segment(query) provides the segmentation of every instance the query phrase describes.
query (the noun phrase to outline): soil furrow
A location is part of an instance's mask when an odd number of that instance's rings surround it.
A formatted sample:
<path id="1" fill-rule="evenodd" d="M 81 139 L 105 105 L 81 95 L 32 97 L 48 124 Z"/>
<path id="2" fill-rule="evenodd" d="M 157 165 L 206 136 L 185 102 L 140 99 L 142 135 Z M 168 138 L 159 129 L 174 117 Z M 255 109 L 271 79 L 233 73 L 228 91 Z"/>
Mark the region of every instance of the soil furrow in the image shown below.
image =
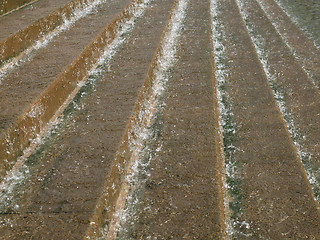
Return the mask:
<path id="1" fill-rule="evenodd" d="M 320 188 L 319 184 L 320 180 L 320 129 L 318 125 L 320 121 L 320 92 L 312 83 L 303 69 L 299 65 L 292 54 L 274 28 L 255 0 L 247 0 L 243 1 L 239 0 L 242 4 L 243 11 L 246 12 L 247 25 L 251 30 L 252 37 L 256 39 L 257 47 L 264 59 L 269 75 L 268 77 L 274 91 L 274 94 L 281 93 L 285 109 L 282 109 L 285 118 L 292 118 L 295 129 L 291 129 L 293 140 L 302 146 L 299 150 L 311 155 L 309 159 L 303 159 L 307 171 L 310 176 L 310 182 L 315 181 L 313 184 L 316 196 L 320 198 Z M 290 119 L 286 119 L 288 126 L 290 123 Z M 317 61 L 315 58 L 313 61 Z"/>
<path id="2" fill-rule="evenodd" d="M 21 9 L 38 1 L 39 0 L 16 0 L 14 1 L 2 1 L 2 3 L 0 5 L 0 16 L 3 16 L 9 14 L 13 12 Z"/>
<path id="3" fill-rule="evenodd" d="M 136 205 L 132 200 L 132 190 L 139 188 L 140 183 L 135 180 L 141 172 L 140 166 L 142 158 L 146 150 L 149 149 L 147 142 L 153 134 L 152 127 L 155 117 L 158 113 L 158 108 L 162 98 L 163 92 L 166 87 L 167 81 L 167 76 L 174 61 L 174 56 L 176 51 L 175 46 L 184 17 L 186 8 L 188 2 L 176 0 L 172 8 L 167 25 L 165 27 L 157 50 L 152 62 L 143 86 L 140 92 L 138 100 L 133 111 L 122 142 L 115 159 L 104 188 L 104 192 L 99 201 L 96 207 L 95 213 L 91 221 L 91 226 L 88 230 L 87 237 L 97 236 L 97 232 L 109 239 L 115 239 L 118 233 L 120 224 L 129 205 Z"/>
<path id="4" fill-rule="evenodd" d="M 174 1 L 152 1 L 143 18 L 137 21 L 133 31 L 128 37 L 127 42 L 117 50 L 118 52 L 102 72 L 93 78 L 81 89 L 74 102 L 65 112 L 66 117 L 57 130 L 57 135 L 53 134 L 39 150 L 26 161 L 26 165 L 30 167 L 31 177 L 26 180 L 22 187 L 25 194 L 17 197 L 18 201 L 13 201 L 11 211 L 16 212 L 16 215 L 1 216 L 1 232 L 8 238 L 13 238 L 18 236 L 56 239 L 60 238 L 77 239 L 83 238 L 88 227 L 97 201 L 101 194 L 103 186 L 124 134 L 131 113 L 137 100 L 138 94 L 146 76 L 151 61 L 160 39 L 161 34 L 173 2 Z M 20 208 L 15 208 L 16 204 Z"/>
<path id="5" fill-rule="evenodd" d="M 320 219 L 320 213 L 297 152 L 276 102 L 266 76 L 239 10 L 236 1 L 232 0 L 223 1 L 218 0 L 219 17 L 223 27 L 227 69 L 228 73 L 227 82 L 227 91 L 233 106 L 234 120 L 237 126 L 237 132 L 234 144 L 238 149 L 234 156 L 241 167 L 242 180 L 241 185 L 242 205 L 236 220 L 240 223 L 244 221 L 249 223 L 241 228 L 241 223 L 237 230 L 241 232 L 234 236 L 243 239 L 272 239 L 295 238 L 299 239 L 308 237 L 316 239 L 320 237 L 319 223 Z"/>
<path id="6" fill-rule="evenodd" d="M 320 159 L 320 61 L 319 46 L 306 29 L 316 29 L 317 8 L 308 10 L 308 6 L 318 6 L 315 0 L 168 0 L 42 0 L 0 17 L 0 60 L 1 64 L 0 91 L 0 239 L 277 239 L 320 239 Z M 300 27 L 307 21 L 306 14 L 311 13 L 310 26 Z M 301 18 L 292 17 L 292 13 L 297 13 Z"/>
<path id="7" fill-rule="evenodd" d="M 57 0 L 53 1 L 47 0 L 41 0 L 23 8 L 11 13 L 8 15 L 0 17 L 0 41 L 3 41 L 11 35 L 27 27 L 34 22 L 46 16 L 52 12 L 64 6 L 69 0 Z"/>
<path id="8" fill-rule="evenodd" d="M 316 86 L 320 89 L 320 51 L 305 35 L 291 20 L 285 13 L 277 4 L 274 0 L 257 0 L 260 4 L 270 20 L 277 30 L 285 42 L 293 52 L 298 61 L 303 67 L 310 76 Z"/>
<path id="9" fill-rule="evenodd" d="M 76 23 L 69 31 L 62 33 L 53 41 L 46 46 L 47 47 L 32 55 L 32 60 L 25 63 L 17 69 L 10 73 L 1 83 L 0 101 L 1 121 L 2 125 L 0 131 L 0 135 L 3 135 L 3 130 L 11 124 L 17 117 L 20 114 L 39 96 L 41 92 L 49 86 L 53 81 L 83 50 L 111 21 L 129 2 L 129 0 L 125 0 L 118 3 L 107 3 L 103 5 L 95 12 Z M 11 107 L 14 102 L 17 108 Z"/>
<path id="10" fill-rule="evenodd" d="M 283 10 L 290 18 L 305 34 L 316 45 L 319 50 L 320 48 L 320 34 L 319 30 L 320 26 L 320 2 L 317 0 L 309 0 L 305 1 L 297 0 L 274 0 Z"/>
<path id="11" fill-rule="evenodd" d="M 150 175 L 146 174 L 146 180 L 135 215 L 127 224 L 126 235 L 119 235 L 120 239 L 222 239 L 225 235 L 223 199 L 221 185 L 221 157 L 219 153 L 220 149 L 217 130 L 217 118 L 215 106 L 214 83 L 211 58 L 210 20 L 209 1 L 190 1 L 188 7 L 181 37 L 178 45 L 177 62 L 173 67 L 167 90 L 167 98 L 164 102 L 163 108 L 157 117 L 156 127 L 159 136 L 155 148 L 160 148 L 154 155 L 149 167 Z"/>
<path id="12" fill-rule="evenodd" d="M 99 7 L 96 12 L 91 14 L 80 20 L 68 31 L 61 34 L 44 48 L 36 52 L 34 56 L 29 56 L 33 59 L 25 63 L 20 67 L 8 75 L 2 82 L 0 90 L 0 116 L 1 124 L 0 128 L 1 148 L 7 150 L 0 153 L 1 159 L 4 164 L 11 164 L 14 157 L 19 154 L 20 144 L 25 148 L 29 137 L 31 142 L 34 137 L 49 120 L 57 109 L 64 101 L 64 95 L 70 94 L 70 85 L 74 86 L 78 82 L 72 83 L 75 78 L 87 75 L 86 69 L 92 65 L 92 60 L 90 56 L 99 58 L 98 48 L 83 50 L 88 46 L 93 46 L 92 41 L 106 28 L 113 18 L 123 10 L 130 1 L 128 0 L 114 2 L 107 2 Z M 52 86 L 58 89 L 60 83 L 61 91 L 52 96 Z M 110 41 L 112 37 L 103 36 L 96 41 Z M 116 30 L 114 25 L 107 29 L 112 32 Z M 30 117 L 33 122 L 26 123 Z M 79 54 L 82 59 L 78 59 Z M 77 79 L 76 80 L 81 81 L 84 79 Z M 15 136 L 17 131 L 19 136 Z M 5 170 L 5 166 L 1 171 Z"/>
<path id="13" fill-rule="evenodd" d="M 26 59 L 26 55 L 28 55 L 32 52 L 42 47 L 52 40 L 56 36 L 70 27 L 75 22 L 89 14 L 99 6 L 104 3 L 104 0 L 74 0 L 69 2 L 57 10 L 52 12 L 46 16 L 34 22 L 25 28 L 11 35 L 4 40 L 0 42 L 0 53 L 1 76 L 7 72 L 7 71 L 15 66 L 19 65 Z"/>

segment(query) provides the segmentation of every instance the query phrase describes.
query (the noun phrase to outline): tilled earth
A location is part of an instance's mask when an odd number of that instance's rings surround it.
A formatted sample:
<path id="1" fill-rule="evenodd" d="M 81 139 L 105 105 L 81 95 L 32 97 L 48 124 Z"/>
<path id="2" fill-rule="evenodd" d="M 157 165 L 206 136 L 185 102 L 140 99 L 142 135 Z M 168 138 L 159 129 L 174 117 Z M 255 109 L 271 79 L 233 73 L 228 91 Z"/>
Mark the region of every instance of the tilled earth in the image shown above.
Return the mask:
<path id="1" fill-rule="evenodd" d="M 4 170 L 0 190 L 0 239 L 272 239 L 320 239 L 320 105 L 320 52 L 317 47 L 274 0 L 132 0 L 103 0 L 95 8 L 52 39 L 42 48 L 23 53 L 19 63 L 8 70 L 0 66 L 0 138 L 10 146 L 9 132 L 20 120 L 23 115 L 52 84 L 57 83 L 70 66 L 77 67 L 77 62 L 87 58 L 85 52 L 104 29 L 112 29 L 110 35 L 116 40 L 103 42 L 107 55 L 95 54 L 88 62 L 96 61 L 94 69 L 81 81 L 74 81 L 78 73 L 68 75 L 75 89 L 61 106 L 54 123 L 47 121 L 33 128 L 39 139 L 17 156 L 8 164 L 9 159 L 0 159 L 1 165 L 14 166 Z M 0 18 L 0 42 L 41 18 L 65 5 L 68 1 L 39 1 Z M 135 15 L 133 8 L 140 3 L 144 11 Z M 126 19 L 132 13 L 134 18 Z"/>

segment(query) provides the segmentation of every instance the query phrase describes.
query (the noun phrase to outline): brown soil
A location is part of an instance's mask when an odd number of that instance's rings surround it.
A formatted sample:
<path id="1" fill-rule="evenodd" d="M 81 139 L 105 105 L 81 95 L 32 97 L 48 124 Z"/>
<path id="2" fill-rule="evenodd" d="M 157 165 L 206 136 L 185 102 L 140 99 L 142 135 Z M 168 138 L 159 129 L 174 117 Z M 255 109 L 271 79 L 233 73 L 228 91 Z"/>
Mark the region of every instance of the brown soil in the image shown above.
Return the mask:
<path id="1" fill-rule="evenodd" d="M 139 19 L 125 41 L 104 71 L 85 85 L 61 117 L 61 122 L 26 161 L 25 165 L 29 172 L 26 179 L 12 190 L 13 199 L 0 202 L 0 239 L 82 239 L 88 232 L 93 215 L 102 218 L 95 210 L 106 189 L 106 182 L 112 178 L 112 169 L 118 167 L 116 160 L 129 128 L 139 98 L 145 90 L 142 86 L 154 69 L 152 63 L 168 19 L 174 0 L 156 0 L 151 2 L 143 16 Z M 165 95 L 165 102 L 157 116 L 159 138 L 153 144 L 162 143 L 162 148 L 151 161 L 150 176 L 144 176 L 146 183 L 141 189 L 140 201 L 131 224 L 124 224 L 128 231 L 119 233 L 118 239 L 227 239 L 225 222 L 229 216 L 223 207 L 223 157 L 220 152 L 223 147 L 218 134 L 218 114 L 211 38 L 211 21 L 209 1 L 190 0 L 177 51 L 177 61 L 171 70 L 169 86 Z M 242 201 L 236 220 L 248 223 L 250 227 L 246 229 L 236 226 L 234 230 L 241 230 L 243 234 L 234 234 L 234 239 L 320 239 L 320 207 L 316 201 L 297 152 L 253 44 L 235 0 L 216 0 L 223 29 L 228 76 L 225 80 L 237 129 L 234 145 L 238 150 L 234 155 L 240 166 L 241 185 L 239 191 Z M 293 26 L 271 0 L 258 0 L 268 3 L 270 8 L 277 12 L 279 19 L 270 13 L 266 15 L 260 8 L 255 0 L 247 0 L 245 7 L 257 33 L 265 40 L 264 48 L 269 57 L 269 62 L 272 73 L 278 76 L 275 80 L 284 93 L 286 103 L 297 125 L 306 137 L 303 147 L 313 154 L 315 164 L 319 164 L 320 154 L 319 133 L 320 99 L 319 91 L 303 69 L 308 69 L 314 77 L 318 76 L 318 58 L 311 49 L 302 32 Z M 12 70 L 0 84 L 0 137 L 30 105 L 85 48 L 130 1 L 107 1 L 95 12 L 80 20 L 67 31 L 62 33 L 44 48 L 33 53 L 29 60 Z M 0 18 L 0 31 L 8 36 L 66 3 L 66 1 L 50 1 L 42 0 L 34 5 Z M 297 51 L 299 58 L 295 58 L 270 22 L 281 25 L 289 45 Z M 118 191 L 122 185 L 114 185 Z M 109 210 L 104 208 L 102 215 Z"/>
<path id="2" fill-rule="evenodd" d="M 270 69 L 270 73 L 275 77 L 277 88 L 281 90 L 283 94 L 287 109 L 292 115 L 294 122 L 298 129 L 299 133 L 303 135 L 305 139 L 295 139 L 301 143 L 304 151 L 313 155 L 311 163 L 315 169 L 320 169 L 320 147 L 319 143 L 320 129 L 318 125 L 320 121 L 320 116 L 319 112 L 320 106 L 320 91 L 313 83 L 299 63 L 294 57 L 288 48 L 277 33 L 268 19 L 264 14 L 255 1 L 248 0 L 245 8 L 248 10 L 250 21 L 255 23 L 254 29 L 256 34 L 262 36 L 265 42 L 263 49 L 268 56 L 268 64 Z M 303 38 L 299 40 L 301 47 L 310 43 L 303 40 Z M 308 59 L 317 62 L 315 57 L 313 59 L 311 53 Z M 315 50 L 311 48 L 309 51 L 316 54 Z M 298 40 L 296 40 L 296 44 L 298 44 Z M 307 52 L 305 48 L 303 52 Z"/>
<path id="3" fill-rule="evenodd" d="M 161 150 L 151 162 L 151 175 L 147 181 L 141 202 L 141 208 L 137 211 L 138 219 L 135 226 L 131 230 L 132 235 L 121 238 L 123 239 L 221 239 L 224 235 L 224 213 L 221 188 L 221 160 L 219 154 L 219 148 L 216 124 L 217 115 L 214 111 L 214 82 L 211 63 L 210 14 L 207 1 L 190 1 L 187 12 L 181 40 L 178 44 L 179 48 L 177 63 L 174 68 L 174 72 L 169 84 L 168 95 L 165 107 L 160 117 L 163 128 L 160 133 L 160 140 L 163 144 Z"/>
<path id="4" fill-rule="evenodd" d="M 18 118 L 58 76 L 83 50 L 108 24 L 124 7 L 128 4 L 129 0 L 115 2 L 107 2 L 99 7 L 98 11 L 85 17 L 74 24 L 71 29 L 62 33 L 51 42 L 46 47 L 41 49 L 31 56 L 29 56 L 30 60 L 26 62 L 19 67 L 17 67 L 9 74 L 5 78 L 1 83 L 0 96 L 0 110 L 1 114 L 0 119 L 1 123 L 0 130 L 0 138 L 12 124 L 16 122 Z"/>
<path id="5" fill-rule="evenodd" d="M 236 4 L 235 0 L 230 0 L 221 2 L 221 18 L 226 32 L 227 58 L 230 73 L 228 79 L 229 94 L 232 99 L 236 123 L 238 127 L 236 146 L 240 149 L 236 155 L 236 159 L 243 164 L 243 182 L 244 206 L 243 213 L 250 225 L 249 231 L 251 235 L 250 239 L 280 239 L 284 238 L 289 239 L 320 238 L 320 214 L 317 203 L 313 200 L 313 195 L 295 148 L 287 130 L 265 75 Z"/>
<path id="6" fill-rule="evenodd" d="M 259 0 L 264 7 L 265 5 L 266 12 L 268 17 L 277 28 L 282 38 L 284 38 L 288 44 L 293 50 L 298 60 L 302 65 L 310 74 L 314 82 L 319 89 L 320 87 L 320 51 L 303 33 L 290 19 L 275 2 L 274 0 Z"/>
<path id="7" fill-rule="evenodd" d="M 11 220 L 13 227 L 1 226 L 1 231 L 5 239 L 21 237 L 25 239 L 34 236 L 39 239 L 49 238 L 54 239 L 80 239 L 84 236 L 97 201 L 100 195 L 111 164 L 119 147 L 129 118 L 157 46 L 173 1 L 164 1 L 160 3 L 155 0 L 150 6 L 143 18 L 136 25 L 128 40 L 112 61 L 109 71 L 91 87 L 84 102 L 79 102 L 82 106 L 80 110 L 74 110 L 70 120 L 66 120 L 68 124 L 62 127 L 57 138 L 49 141 L 44 152 L 39 152 L 33 157 L 34 167 L 32 176 L 24 187 L 26 193 L 18 197 L 19 211 L 9 214 L 2 214 L 2 221 Z"/>
<path id="8" fill-rule="evenodd" d="M 2 1 L 0 5 L 0 15 L 7 14 L 8 14 L 13 11 L 17 10 L 22 7 L 32 3 L 33 2 L 38 1 L 36 0 L 12 0 L 10 1 Z"/>
<path id="9" fill-rule="evenodd" d="M 15 33 L 25 28 L 34 22 L 46 16 L 50 13 L 64 6 L 69 0 L 41 0 L 34 3 L 24 8 L 17 11 L 13 12 L 8 15 L 0 17 L 0 41 L 2 41 L 9 37 L 10 35 Z"/>

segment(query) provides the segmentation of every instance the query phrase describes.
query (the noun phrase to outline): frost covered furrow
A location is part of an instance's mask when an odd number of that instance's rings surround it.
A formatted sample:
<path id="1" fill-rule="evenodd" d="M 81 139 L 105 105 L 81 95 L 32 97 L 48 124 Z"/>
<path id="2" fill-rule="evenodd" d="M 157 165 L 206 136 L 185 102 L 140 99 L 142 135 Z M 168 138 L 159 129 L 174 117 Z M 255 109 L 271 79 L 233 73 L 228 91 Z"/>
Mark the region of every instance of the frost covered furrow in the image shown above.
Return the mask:
<path id="1" fill-rule="evenodd" d="M 294 121 L 292 113 L 288 108 L 284 97 L 284 90 L 279 87 L 276 80 L 277 76 L 273 75 L 270 64 L 268 62 L 268 54 L 265 50 L 265 41 L 262 37 L 255 33 L 254 27 L 250 23 L 250 22 L 245 6 L 245 2 L 242 0 L 237 0 L 240 9 L 246 23 L 247 28 L 256 49 L 256 51 L 266 74 L 275 99 L 286 123 L 288 129 L 290 133 L 292 139 L 297 148 L 298 154 L 301 160 L 306 172 L 309 181 L 311 185 L 315 195 L 315 200 L 320 201 L 320 183 L 317 178 L 320 170 L 316 171 L 312 168 L 312 154 L 307 152 L 303 147 L 302 142 L 306 137 L 299 130 Z"/>
<path id="2" fill-rule="evenodd" d="M 19 211 L 19 205 L 16 205 L 17 195 L 23 195 L 25 191 L 20 189 L 28 180 L 32 171 L 33 171 L 32 166 L 24 165 L 30 155 L 32 154 L 44 143 L 58 130 L 60 122 L 58 114 L 56 114 L 44 129 L 40 132 L 34 140 L 30 139 L 31 143 L 29 148 L 25 149 L 22 156 L 18 158 L 13 168 L 6 176 L 0 185 L 0 212 L 15 211 Z M 115 36 L 113 41 L 105 47 L 104 51 L 99 59 L 97 59 L 96 63 L 88 72 L 88 84 L 93 84 L 103 73 L 109 66 L 110 61 L 117 52 L 120 46 L 125 42 L 127 35 L 133 29 L 136 19 L 142 16 L 150 0 L 143 0 L 140 4 L 132 6 L 127 10 L 132 13 L 132 17 L 126 21 L 122 21 L 115 29 Z M 75 109 L 80 110 L 80 107 L 74 102 L 72 102 L 72 98 L 79 92 L 80 96 L 82 97 L 87 94 L 79 89 L 86 86 L 85 81 L 80 81 L 74 91 L 59 110 L 61 114 L 71 101 Z M 38 118 L 43 110 L 37 104 L 36 107 L 29 112 L 29 117 Z"/>
<path id="3" fill-rule="evenodd" d="M 225 165 L 226 176 L 224 182 L 225 193 L 224 194 L 224 200 L 226 219 L 226 227 L 227 235 L 230 237 L 237 235 L 244 235 L 240 229 L 243 228 L 251 228 L 247 222 L 239 220 L 239 217 L 242 213 L 242 201 L 241 186 L 242 182 L 240 176 L 240 169 L 241 167 L 235 157 L 235 155 L 238 150 L 234 145 L 236 136 L 236 126 L 234 119 L 232 103 L 228 93 L 228 84 L 227 80 L 229 73 L 225 49 L 226 47 L 224 41 L 224 29 L 223 24 L 219 19 L 219 3 L 215 0 L 211 0 L 211 9 L 213 40 L 213 45 L 215 64 L 216 69 L 215 74 L 217 80 L 216 87 L 220 115 L 219 116 L 219 121 L 221 129 L 219 134 L 222 135 L 224 145 Z"/>
<path id="4" fill-rule="evenodd" d="M 33 57 L 32 54 L 39 49 L 44 48 L 56 37 L 61 33 L 68 30 L 71 27 L 79 20 L 85 17 L 95 11 L 99 6 L 105 2 L 105 0 L 94 0 L 89 4 L 85 4 L 77 6 L 73 11 L 69 19 L 65 16 L 63 16 L 63 23 L 55 29 L 42 37 L 42 38 L 36 41 L 35 44 L 27 49 L 21 54 L 19 56 L 12 59 L 8 62 L 3 65 L 0 69 L 0 85 L 2 80 L 3 80 L 10 70 L 12 70 L 17 67 L 23 64 L 24 62 L 31 61 Z"/>
<path id="5" fill-rule="evenodd" d="M 152 84 L 152 88 L 148 93 L 144 100 L 140 104 L 139 111 L 137 114 L 137 118 L 131 130 L 132 134 L 127 134 L 132 137 L 127 141 L 132 154 L 129 161 L 130 166 L 127 172 L 126 181 L 127 187 L 125 201 L 125 207 L 118 209 L 110 226 L 105 230 L 107 237 L 115 237 L 119 230 L 121 237 L 126 236 L 126 232 L 130 231 L 127 226 L 134 224 L 140 199 L 139 193 L 146 179 L 140 176 L 149 176 L 149 167 L 153 158 L 161 149 L 161 143 L 156 142 L 157 120 L 157 116 L 165 104 L 163 96 L 168 86 L 170 78 L 170 69 L 173 67 L 176 60 L 176 55 L 178 40 L 181 34 L 181 30 L 184 20 L 189 0 L 176 1 L 175 9 L 173 11 L 157 53 L 156 60 L 153 64 L 153 74 L 150 76 Z"/>

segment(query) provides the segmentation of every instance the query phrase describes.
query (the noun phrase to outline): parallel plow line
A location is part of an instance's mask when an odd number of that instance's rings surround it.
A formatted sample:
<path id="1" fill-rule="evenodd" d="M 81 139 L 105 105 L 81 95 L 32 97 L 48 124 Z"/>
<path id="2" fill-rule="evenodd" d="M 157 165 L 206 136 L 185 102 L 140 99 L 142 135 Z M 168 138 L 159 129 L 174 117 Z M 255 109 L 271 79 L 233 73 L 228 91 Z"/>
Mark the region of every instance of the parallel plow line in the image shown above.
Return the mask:
<path id="1" fill-rule="evenodd" d="M 24 29 L 8 37 L 7 39 L 0 42 L 0 74 L 4 71 L 9 67 L 16 63 L 24 56 L 29 52 L 37 47 L 37 41 L 43 41 L 51 35 L 51 38 L 60 31 L 59 27 L 69 23 L 77 21 L 80 18 L 75 15 L 75 13 L 80 12 L 84 12 L 94 6 L 101 4 L 104 0 L 72 0 L 66 4 L 66 5 L 43 18 L 33 23 Z"/>
<path id="2" fill-rule="evenodd" d="M 267 16 L 270 20 L 274 27 L 285 43 L 291 51 L 293 55 L 297 60 L 312 80 L 314 85 L 320 90 L 320 51 L 311 40 L 310 41 L 307 37 L 292 21 L 281 8 L 274 0 L 270 1 L 264 0 L 257 0 L 258 3 Z"/>
<path id="3" fill-rule="evenodd" d="M 23 155 L 24 150 L 29 147 L 32 142 L 37 142 L 37 139 L 46 133 L 47 128 L 50 123 L 54 122 L 71 100 L 83 84 L 88 78 L 90 74 L 100 63 L 101 58 L 113 47 L 114 43 L 125 33 L 129 30 L 130 24 L 133 24 L 134 20 L 143 10 L 147 1 L 143 0 L 133 0 L 105 29 L 102 33 L 98 35 L 94 41 L 86 47 L 76 60 L 66 68 L 64 72 L 59 75 L 56 79 L 20 117 L 17 121 L 2 137 L 0 141 L 0 180 L 3 180 L 6 174 L 16 163 L 17 157 Z M 18 162 L 17 167 L 22 164 Z"/>
<path id="4" fill-rule="evenodd" d="M 239 4 L 240 0 L 221 1 L 217 0 L 217 9 L 219 13 L 216 17 L 221 23 L 221 46 L 216 45 L 220 49 L 222 63 L 218 72 L 223 77 L 227 84 L 222 83 L 223 90 L 228 92 L 221 100 L 232 106 L 230 117 L 234 119 L 236 128 L 229 130 L 234 130 L 235 141 L 231 145 L 231 155 L 235 156 L 235 161 L 240 167 L 238 172 L 236 166 L 231 166 L 235 181 L 239 177 L 240 185 L 228 186 L 231 193 L 235 190 L 239 197 L 240 203 L 237 207 L 233 198 L 230 203 L 238 208 L 231 208 L 231 235 L 236 238 L 278 238 L 282 235 L 301 237 L 306 235 L 311 236 L 317 236 L 317 223 L 319 219 L 319 204 L 314 200 L 314 196 L 301 162 L 296 146 L 293 142 L 283 116 L 274 97 L 265 72 L 259 58 L 251 36 L 246 28 L 247 19 Z M 287 189 L 285 180 L 296 181 L 300 183 L 295 186 L 297 193 L 303 192 L 308 197 L 302 205 L 300 197 Z M 309 211 L 308 219 L 315 222 L 306 226 L 311 228 L 305 231 L 305 215 L 291 212 L 295 208 L 301 211 Z M 276 228 L 285 224 L 292 224 L 296 224 L 298 230 L 285 232 Z M 263 14 L 259 13 L 252 23 L 254 26 L 259 25 Z M 250 8 L 253 1 L 244 1 L 245 8 Z M 305 79 L 299 81 L 311 83 L 304 72 Z M 318 97 L 318 93 L 313 84 L 312 88 Z M 261 35 L 270 33 L 263 29 Z M 252 10 L 258 10 L 255 5 Z M 284 214 L 284 219 L 278 216 Z M 281 206 L 282 201 L 287 203 Z M 297 80 L 291 76 L 292 81 Z M 225 115 L 228 117 L 228 110 Z"/>
<path id="5" fill-rule="evenodd" d="M 292 138 L 298 149 L 298 152 L 303 164 L 310 183 L 317 198 L 320 199 L 319 178 L 319 152 L 318 154 L 319 147 L 313 145 L 319 138 L 319 129 L 314 129 L 313 125 L 320 121 L 318 110 L 320 107 L 320 95 L 318 90 L 306 73 L 302 66 L 296 63 L 293 55 L 291 55 L 290 49 L 280 36 L 277 36 L 278 32 L 275 28 L 272 33 L 273 26 L 267 17 L 262 17 L 263 13 L 256 1 L 252 1 L 251 5 L 257 4 L 254 8 L 258 12 L 254 14 L 251 8 L 241 0 L 237 0 L 244 18 L 247 23 L 247 27 L 261 62 L 266 73 L 275 98 L 280 109 Z M 268 43 L 272 41 L 267 38 L 273 33 L 273 44 Z M 261 24 L 256 20 L 257 16 L 264 20 Z M 268 35 L 262 34 L 268 30 Z M 292 93 L 298 96 L 291 97 Z M 252 22 L 256 22 L 253 27 Z M 276 42 L 276 46 L 271 46 Z M 264 29 L 261 31 L 258 29 Z"/>
<path id="6" fill-rule="evenodd" d="M 3 0 L 3 1 L 0 5 L 0 17 L 7 15 L 13 12 L 39 1 L 40 0 L 24 0 L 14 1 L 14 2 L 9 0 L 5 1 Z"/>
<path id="7" fill-rule="evenodd" d="M 175 60 L 176 41 L 179 36 L 180 28 L 184 18 L 184 13 L 189 0 L 176 0 L 169 17 L 169 20 L 162 35 L 160 44 L 151 65 L 133 112 L 123 140 L 117 154 L 106 181 L 104 191 L 97 205 L 86 235 L 86 239 L 115 239 L 119 230 L 121 218 L 128 196 L 132 190 L 130 180 L 134 179 L 136 174 L 138 162 L 142 156 L 144 147 L 149 137 L 151 128 L 161 103 L 161 97 L 165 90 L 167 83 L 167 72 Z"/>

